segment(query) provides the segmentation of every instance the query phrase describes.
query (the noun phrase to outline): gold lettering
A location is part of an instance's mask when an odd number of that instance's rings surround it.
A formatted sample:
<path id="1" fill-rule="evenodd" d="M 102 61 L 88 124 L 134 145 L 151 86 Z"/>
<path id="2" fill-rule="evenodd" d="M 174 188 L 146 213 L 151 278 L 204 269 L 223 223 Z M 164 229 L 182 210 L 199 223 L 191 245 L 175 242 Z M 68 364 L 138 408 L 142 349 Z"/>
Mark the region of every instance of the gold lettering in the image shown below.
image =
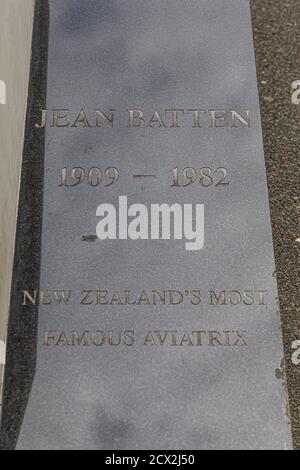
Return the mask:
<path id="1" fill-rule="evenodd" d="M 22 305 L 25 306 L 29 305 L 28 304 L 27 302 L 29 301 L 32 305 L 36 305 L 37 299 L 37 295 L 39 291 L 37 290 L 33 291 L 33 295 L 32 295 L 26 290 L 27 291 L 22 291 L 23 297 L 23 301 Z"/>
<path id="2" fill-rule="evenodd" d="M 148 297 L 145 291 L 144 290 L 140 297 L 138 301 L 138 305 L 150 305 L 150 302 Z"/>
<path id="3" fill-rule="evenodd" d="M 226 128 L 228 127 L 228 123 L 226 121 L 226 110 L 210 110 L 211 118 L 211 123 L 212 121 L 210 128 Z"/>
<path id="4" fill-rule="evenodd" d="M 52 292 L 50 291 L 41 291 L 40 294 L 40 305 L 52 305 Z"/>
<path id="5" fill-rule="evenodd" d="M 155 338 L 152 332 L 151 331 L 147 333 L 146 338 L 144 342 L 144 344 L 145 346 L 149 344 L 149 345 L 154 346 L 156 346 L 157 345 L 155 339 Z"/>
<path id="6" fill-rule="evenodd" d="M 148 126 L 148 127 L 153 128 L 154 123 L 155 124 L 158 124 L 158 127 L 161 128 L 167 128 L 167 126 L 164 122 L 162 117 L 158 111 L 156 110 L 153 114 Z"/>
<path id="7" fill-rule="evenodd" d="M 202 128 L 201 123 L 201 116 L 202 114 L 206 114 L 207 111 L 203 109 L 188 109 L 187 112 L 189 113 L 193 113 L 194 119 L 194 123 L 193 128 Z"/>
<path id="8" fill-rule="evenodd" d="M 118 333 L 117 338 L 114 342 L 114 333 L 113 331 L 109 331 L 108 334 L 108 341 L 109 345 L 114 346 L 119 346 L 121 344 L 122 338 L 121 333 Z"/>
<path id="9" fill-rule="evenodd" d="M 45 346 L 49 347 L 50 345 L 50 341 L 53 342 L 55 341 L 56 333 L 57 332 L 44 332 L 44 344 L 43 342 L 44 346 Z"/>
<path id="10" fill-rule="evenodd" d="M 110 305 L 123 305 L 121 299 L 120 293 L 117 291 L 116 291 L 113 296 L 110 302 Z"/>
<path id="11" fill-rule="evenodd" d="M 125 331 L 124 334 L 124 345 L 129 346 L 133 346 L 135 342 L 135 332 L 133 331 Z"/>
<path id="12" fill-rule="evenodd" d="M 85 128 L 90 128 L 92 127 L 88 120 L 88 119 L 84 110 L 82 109 L 78 115 L 74 123 L 71 127 L 74 128 L 82 127 Z"/>
<path id="13" fill-rule="evenodd" d="M 62 303 L 66 305 L 69 303 L 72 293 L 72 291 L 55 291 L 55 293 L 54 294 L 58 304 L 60 304 Z"/>
<path id="14" fill-rule="evenodd" d="M 42 114 L 42 115 L 41 123 L 39 124 L 37 123 L 36 122 L 35 127 L 39 129 L 45 128 L 47 121 L 47 111 L 49 110 L 41 110 Z"/>
<path id="15" fill-rule="evenodd" d="M 147 126 L 145 125 L 144 112 L 141 110 L 136 109 L 134 110 L 128 110 L 129 118 L 129 122 L 128 127 L 131 128 L 144 128 Z"/>
<path id="16" fill-rule="evenodd" d="M 66 346 L 70 346 L 69 341 L 68 343 L 68 339 L 65 333 L 66 332 L 62 332 L 59 337 L 55 345 L 57 346 L 61 345 Z"/>
<path id="17" fill-rule="evenodd" d="M 237 332 L 233 332 L 236 334 L 236 340 L 234 344 L 234 346 L 238 346 L 240 343 L 242 346 L 246 346 L 248 345 L 246 340 L 245 340 L 244 336 L 246 332 L 245 331 L 243 332 L 235 331 Z"/>
<path id="18" fill-rule="evenodd" d="M 136 301 L 131 301 L 130 298 L 131 292 L 127 290 L 125 292 L 125 305 L 136 305 Z"/>
<path id="19" fill-rule="evenodd" d="M 222 291 L 219 295 L 214 291 L 210 291 L 211 300 L 210 301 L 211 305 L 227 305 L 226 300 L 226 295 L 225 291 Z"/>
<path id="20" fill-rule="evenodd" d="M 110 116 L 107 115 L 103 112 L 99 110 L 95 110 L 96 114 L 96 127 L 101 127 L 101 122 L 102 120 L 112 128 L 114 127 L 114 114 L 115 110 L 113 109 L 110 110 L 111 114 Z"/>
<path id="21" fill-rule="evenodd" d="M 162 336 L 161 332 L 155 331 L 155 333 L 159 341 L 159 343 L 162 347 L 164 345 L 166 340 L 168 336 L 168 332 L 164 332 L 166 333 Z"/>
<path id="22" fill-rule="evenodd" d="M 260 291 L 258 292 L 259 294 L 260 304 L 258 305 L 266 305 L 266 299 L 267 291 Z"/>
<path id="23" fill-rule="evenodd" d="M 99 305 L 108 305 L 109 303 L 109 301 L 107 299 L 108 292 L 107 290 L 103 290 L 101 291 L 97 291 L 97 299 L 96 304 Z"/>
<path id="24" fill-rule="evenodd" d="M 181 341 L 180 346 L 184 346 L 186 344 L 188 346 L 193 346 L 193 343 L 188 333 L 184 333 L 184 334 Z"/>
<path id="25" fill-rule="evenodd" d="M 105 335 L 103 331 L 97 331 L 91 335 L 91 341 L 93 345 L 99 347 L 105 344 Z M 99 337 L 100 335 L 100 341 L 98 340 L 97 342 L 97 337 Z"/>
<path id="26" fill-rule="evenodd" d="M 237 291 L 232 291 L 228 293 L 228 302 L 232 305 L 238 305 L 242 302 L 242 298 L 241 294 Z"/>
<path id="27" fill-rule="evenodd" d="M 56 128 L 65 128 L 70 126 L 70 122 L 67 121 L 69 109 L 54 109 L 52 110 L 53 116 L 52 114 L 53 120 L 52 118 L 52 123 L 51 127 Z M 61 113 L 65 113 L 63 114 L 61 116 Z"/>
<path id="28" fill-rule="evenodd" d="M 89 346 L 89 337 L 90 333 L 89 331 L 85 331 L 81 336 L 78 332 L 72 332 L 72 337 L 73 335 L 72 341 L 72 345 L 75 346 Z"/>
<path id="29" fill-rule="evenodd" d="M 92 300 L 88 300 L 93 291 L 91 290 L 84 290 L 83 292 L 82 290 L 82 295 L 84 295 L 83 299 L 81 299 L 80 305 L 92 305 L 93 303 L 93 301 Z"/>
<path id="30" fill-rule="evenodd" d="M 238 128 L 240 122 L 249 128 L 251 127 L 250 114 L 250 110 L 247 110 L 246 113 L 246 117 L 244 117 L 238 112 L 233 110 L 231 111 L 232 119 L 232 123 L 231 127 L 234 128 Z"/>
<path id="31" fill-rule="evenodd" d="M 179 128 L 181 127 L 178 122 L 179 117 L 178 116 L 179 113 L 181 113 L 185 114 L 185 110 L 183 109 L 166 109 L 165 114 L 166 112 L 166 116 L 169 113 L 171 113 L 172 117 L 172 123 L 171 128 Z"/>
<path id="32" fill-rule="evenodd" d="M 213 347 L 217 345 L 218 346 L 222 346 L 222 342 L 220 341 L 221 337 L 221 334 L 218 332 L 214 331 L 210 331 L 209 333 L 208 331 L 209 337 L 209 346 L 211 346 Z"/>
<path id="33" fill-rule="evenodd" d="M 197 346 L 203 346 L 203 339 L 202 337 L 206 338 L 207 333 L 205 332 L 207 331 L 193 331 L 193 333 L 191 334 L 195 335 L 193 334 L 197 335 Z"/>

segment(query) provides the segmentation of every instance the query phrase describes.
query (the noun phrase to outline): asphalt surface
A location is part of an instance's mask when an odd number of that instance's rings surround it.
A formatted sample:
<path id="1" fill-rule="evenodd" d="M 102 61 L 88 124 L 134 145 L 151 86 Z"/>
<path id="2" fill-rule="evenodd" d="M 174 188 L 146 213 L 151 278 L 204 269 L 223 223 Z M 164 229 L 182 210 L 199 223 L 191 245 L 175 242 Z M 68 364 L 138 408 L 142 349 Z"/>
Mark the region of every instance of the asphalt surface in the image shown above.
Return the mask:
<path id="1" fill-rule="evenodd" d="M 251 0 L 254 35 L 254 39 L 262 116 L 262 120 L 273 232 L 276 261 L 276 275 L 278 280 L 280 313 L 282 321 L 285 352 L 285 364 L 290 404 L 289 413 L 293 431 L 295 449 L 300 451 L 300 367 L 292 364 L 292 342 L 300 339 L 300 286 L 299 277 L 300 243 L 296 241 L 300 236 L 300 226 L 299 222 L 300 210 L 300 107 L 291 103 L 291 83 L 300 78 L 300 0 Z"/>

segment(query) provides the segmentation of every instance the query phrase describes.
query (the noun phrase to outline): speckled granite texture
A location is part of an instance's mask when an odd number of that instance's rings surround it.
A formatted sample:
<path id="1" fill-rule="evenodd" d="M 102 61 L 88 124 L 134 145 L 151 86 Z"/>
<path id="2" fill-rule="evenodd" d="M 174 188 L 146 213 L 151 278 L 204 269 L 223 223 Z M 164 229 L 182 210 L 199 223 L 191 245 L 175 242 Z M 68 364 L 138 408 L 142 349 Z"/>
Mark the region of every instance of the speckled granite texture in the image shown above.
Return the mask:
<path id="1" fill-rule="evenodd" d="M 299 168 L 297 162 L 300 140 L 299 133 L 300 107 L 292 106 L 290 100 L 290 84 L 292 80 L 299 78 L 300 70 L 299 37 L 300 3 L 296 0 L 276 2 L 272 0 L 252 0 L 252 10 L 257 61 L 268 177 L 279 287 L 279 293 L 283 326 L 291 410 L 295 447 L 300 448 L 299 384 L 300 372 L 291 362 L 291 342 L 300 336 L 298 269 L 299 248 L 295 240 L 299 237 Z M 1 439 L 1 449 L 10 449 L 15 447 L 31 387 L 36 357 L 37 311 L 35 308 L 24 316 L 13 295 L 11 309 L 11 318 L 9 334 L 11 341 L 8 357 L 8 373 L 6 378 L 5 409 Z M 29 132 L 27 149 L 25 146 L 19 222 L 20 229 L 17 237 L 14 286 L 14 293 L 25 283 L 37 285 L 39 281 L 40 265 L 40 251 L 43 184 L 41 177 L 43 170 L 43 158 L 36 160 L 38 154 L 42 158 L 44 149 L 44 134 L 38 139 Z M 45 90 L 47 50 L 47 32 L 48 18 L 47 1 L 37 1 L 36 39 L 34 52 L 36 60 L 33 62 L 31 88 L 33 102 L 29 102 L 28 117 L 29 129 L 36 118 L 36 106 L 45 106 Z M 29 181 L 34 183 L 30 194 L 22 193 Z M 29 165 L 34 162 L 34 169 Z"/>
<path id="2" fill-rule="evenodd" d="M 252 0 L 252 15 L 262 117 L 262 121 L 271 209 L 279 291 L 279 297 L 285 347 L 291 418 L 293 428 L 295 449 L 300 450 L 300 367 L 293 365 L 291 360 L 292 352 L 291 345 L 293 341 L 300 338 L 300 299 L 299 264 L 300 244 L 296 242 L 300 235 L 300 227 L 299 223 L 300 209 L 300 106 L 291 105 L 291 82 L 300 78 L 300 0 Z"/>
<path id="3" fill-rule="evenodd" d="M 149 305 L 125 307 L 121 304 L 83 309 L 73 296 L 67 308 L 40 306 L 39 311 L 36 374 L 17 443 L 17 449 L 244 449 L 282 449 L 291 447 L 290 428 L 286 418 L 286 398 L 278 370 L 283 357 L 274 273 L 274 264 L 249 5 L 248 0 L 190 0 L 185 4 L 180 0 L 116 1 L 51 0 L 47 97 L 47 107 L 66 106 L 78 107 L 106 103 L 121 110 L 140 102 L 149 111 L 155 106 L 196 106 L 252 107 L 252 125 L 215 133 L 205 126 L 198 133 L 188 125 L 175 130 L 132 132 L 119 121 L 112 133 L 110 129 L 75 130 L 47 128 L 46 137 L 41 276 L 42 288 L 63 287 L 67 278 L 69 287 L 79 290 L 101 284 L 110 289 L 128 289 L 133 292 L 161 288 L 191 288 L 197 284 L 203 293 L 203 309 L 192 308 L 188 301 L 180 305 L 160 305 L 156 311 Z M 206 246 L 201 253 L 187 253 L 179 247 L 164 243 L 83 243 L 82 236 L 93 233 L 96 204 L 100 201 L 115 202 L 116 196 L 130 193 L 131 200 L 144 203 L 197 201 L 206 204 Z M 203 329 L 236 330 L 247 332 L 248 348 L 239 349 L 179 348 L 143 348 L 143 336 L 152 329 L 164 332 L 166 328 L 173 331 Z M 111 191 L 99 186 L 96 193 L 85 186 L 76 192 L 55 190 L 56 169 L 74 164 L 74 147 L 78 156 L 83 154 L 85 164 L 93 166 L 97 155 L 103 165 L 113 162 L 124 175 Z M 96 326 L 105 330 L 134 328 L 136 344 L 124 353 L 123 348 L 44 348 L 42 337 L 45 331 L 84 329 L 92 332 Z M 232 172 L 232 184 L 222 191 L 203 191 L 197 184 L 187 191 L 174 191 L 164 178 L 173 166 L 199 165 L 199 148 L 204 163 L 222 164 Z M 229 310 L 219 305 L 209 311 L 206 293 L 211 289 L 243 289 L 248 288 L 268 290 L 268 304 L 248 307 L 245 303 Z M 22 308 L 9 331 L 9 354 L 17 347 L 20 333 L 29 340 L 36 330 Z M 132 172 L 154 167 L 159 175 L 157 183 L 132 184 Z M 17 301 L 21 285 L 32 290 L 38 281 L 25 277 L 19 272 L 13 302 Z M 8 364 L 7 383 L 11 386 L 15 379 L 14 368 L 24 363 L 24 357 Z M 40 225 L 33 225 L 34 241 L 38 242 Z M 36 188 L 20 196 L 22 201 L 38 192 Z M 35 141 L 29 134 L 26 140 L 36 154 Z M 31 363 L 33 373 L 35 347 L 31 340 Z M 25 374 L 18 370 L 19 380 L 24 380 Z M 140 27 L 132 28 L 133 18 Z M 17 386 L 7 395 L 10 400 Z"/>

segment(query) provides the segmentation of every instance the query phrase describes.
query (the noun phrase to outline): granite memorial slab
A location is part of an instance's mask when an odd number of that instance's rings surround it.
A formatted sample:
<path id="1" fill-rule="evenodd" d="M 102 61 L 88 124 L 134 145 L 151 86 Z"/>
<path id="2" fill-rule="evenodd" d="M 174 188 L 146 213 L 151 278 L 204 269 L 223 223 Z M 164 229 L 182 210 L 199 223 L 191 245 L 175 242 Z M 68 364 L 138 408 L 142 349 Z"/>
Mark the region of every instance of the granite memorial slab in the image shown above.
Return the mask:
<path id="1" fill-rule="evenodd" d="M 283 348 L 275 270 L 249 0 L 111 0 L 49 0 L 48 59 L 36 61 L 44 72 L 45 90 L 33 98 L 27 122 L 27 178 L 19 209 L 30 193 L 40 195 L 31 204 L 31 210 L 19 223 L 19 232 L 34 216 L 39 236 L 34 247 L 36 272 L 30 277 L 21 259 L 32 256 L 31 248 L 17 251 L 15 265 L 19 279 L 14 285 L 9 335 L 2 431 L 5 446 L 21 450 L 166 449 L 234 450 L 292 449 L 292 443 L 284 378 Z M 28 378 L 25 385 L 17 377 L 21 373 Z M 31 170 L 35 176 L 33 188 L 30 184 Z"/>

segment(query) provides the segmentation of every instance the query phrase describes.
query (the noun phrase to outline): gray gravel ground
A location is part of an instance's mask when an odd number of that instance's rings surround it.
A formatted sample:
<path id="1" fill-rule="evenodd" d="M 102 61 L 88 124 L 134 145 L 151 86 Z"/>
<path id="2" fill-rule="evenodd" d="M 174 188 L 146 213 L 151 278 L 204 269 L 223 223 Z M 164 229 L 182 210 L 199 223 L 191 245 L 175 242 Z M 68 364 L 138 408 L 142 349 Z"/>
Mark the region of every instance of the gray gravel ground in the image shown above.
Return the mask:
<path id="1" fill-rule="evenodd" d="M 262 119 L 273 231 L 275 246 L 280 309 L 283 327 L 288 388 L 290 399 L 290 416 L 293 428 L 295 449 L 300 450 L 300 366 L 293 365 L 291 358 L 293 352 L 291 346 L 293 341 L 300 340 L 300 286 L 299 277 L 300 243 L 296 241 L 300 236 L 300 226 L 299 221 L 300 209 L 300 107 L 291 104 L 291 83 L 300 78 L 300 0 L 252 0 L 251 2 L 260 97 L 262 114 Z"/>

